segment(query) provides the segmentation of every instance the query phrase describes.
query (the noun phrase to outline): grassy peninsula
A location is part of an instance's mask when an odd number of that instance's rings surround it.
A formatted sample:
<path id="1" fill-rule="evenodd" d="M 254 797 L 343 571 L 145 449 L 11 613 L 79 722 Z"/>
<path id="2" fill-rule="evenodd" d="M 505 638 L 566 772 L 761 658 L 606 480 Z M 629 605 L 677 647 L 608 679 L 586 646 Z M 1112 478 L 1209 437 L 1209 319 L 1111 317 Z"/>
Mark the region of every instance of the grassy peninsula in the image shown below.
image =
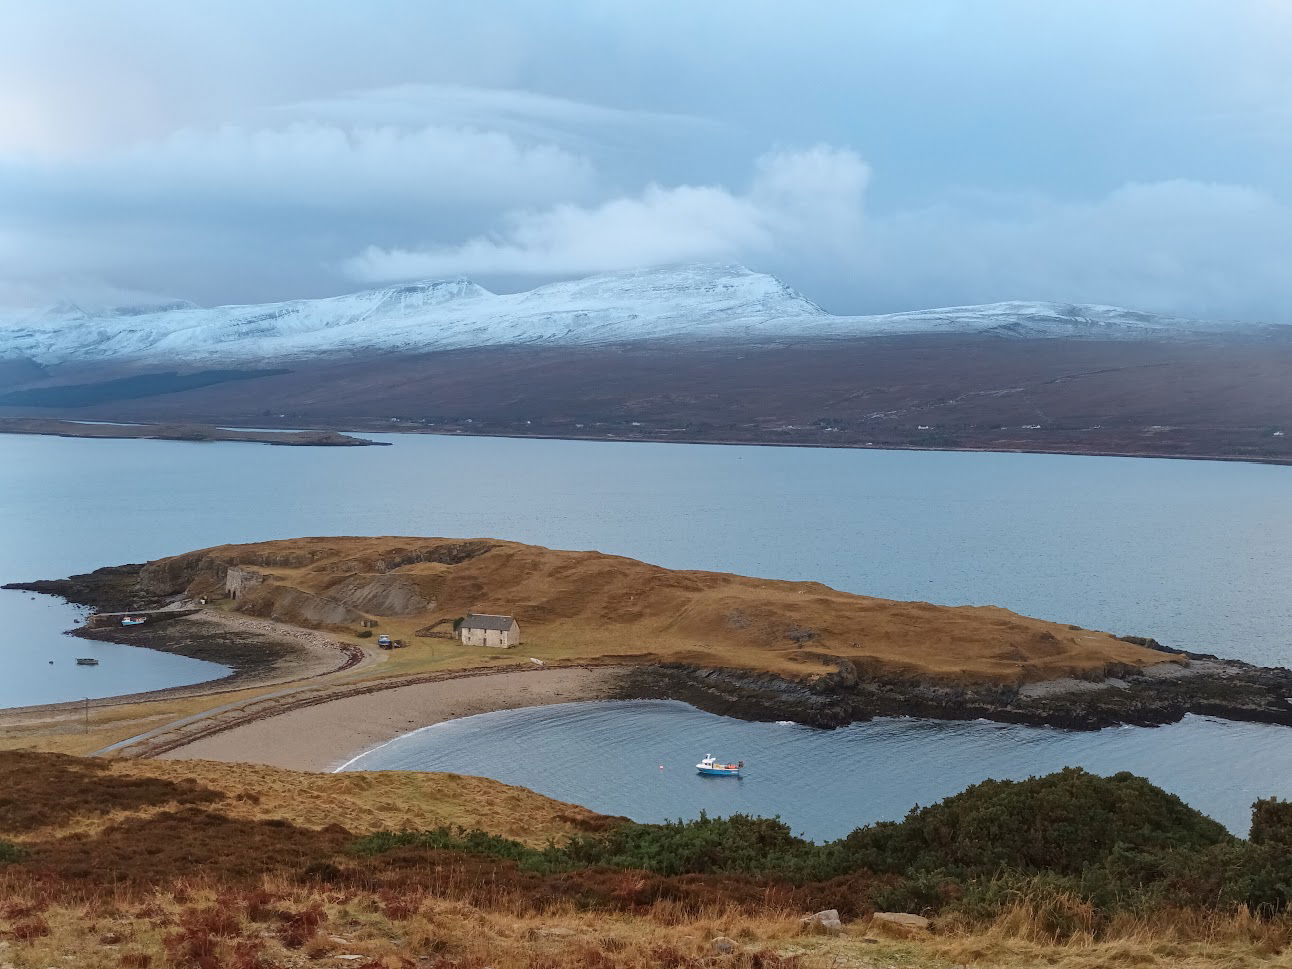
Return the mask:
<path id="1" fill-rule="evenodd" d="M 51 593 L 110 612 L 198 604 L 199 614 L 125 631 L 111 624 L 84 634 L 202 656 L 234 667 L 248 662 L 240 631 L 252 623 L 258 640 L 327 654 L 313 663 L 298 663 L 289 677 L 269 668 L 201 690 L 192 688 L 131 704 L 96 704 L 82 724 L 80 706 L 55 717 L 38 711 L 0 718 L 0 744 L 84 753 L 184 720 L 187 725 L 167 733 L 164 749 L 173 750 L 194 738 L 307 708 L 300 730 L 333 729 L 330 702 L 350 703 L 343 724 L 380 715 L 380 697 L 360 711 L 357 698 L 389 690 L 435 690 L 455 676 L 585 669 L 603 670 L 588 696 L 673 697 L 722 714 L 832 726 L 883 715 L 992 719 L 1078 728 L 1174 722 L 1190 711 L 1237 719 L 1292 724 L 1292 673 L 1164 649 L 1149 639 L 1116 635 L 1023 616 L 996 607 L 952 607 L 858 596 L 822 585 L 664 568 L 600 552 L 555 550 L 503 540 L 399 537 L 316 537 L 214 547 L 134 565 L 108 567 L 70 579 L 11 584 L 15 588 Z M 472 611 L 514 615 L 525 639 L 520 649 L 497 650 L 461 644 L 452 636 L 453 622 Z M 509 688 L 472 709 L 519 705 Z M 201 755 L 243 760 L 236 740 L 224 751 L 207 750 Z M 377 633 L 407 646 L 387 653 L 374 648 Z M 237 699 L 234 713 L 191 718 Z M 337 743 L 379 740 L 351 731 Z M 288 759 L 283 766 L 323 766 Z"/>

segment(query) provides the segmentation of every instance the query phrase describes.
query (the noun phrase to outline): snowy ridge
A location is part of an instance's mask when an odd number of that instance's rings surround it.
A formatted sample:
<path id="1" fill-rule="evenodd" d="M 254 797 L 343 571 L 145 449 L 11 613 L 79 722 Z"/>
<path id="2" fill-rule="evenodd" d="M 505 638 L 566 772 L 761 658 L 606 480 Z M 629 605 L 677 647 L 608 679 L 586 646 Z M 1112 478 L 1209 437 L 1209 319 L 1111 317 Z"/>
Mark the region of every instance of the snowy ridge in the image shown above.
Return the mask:
<path id="1" fill-rule="evenodd" d="M 508 345 L 590 345 L 649 340 L 759 341 L 936 333 L 988 333 L 1023 338 L 1157 339 L 1201 333 L 1238 332 L 1243 325 L 1196 322 L 1104 306 L 1035 302 L 1012 302 L 859 317 L 832 316 L 776 278 L 736 266 L 703 266 L 614 273 L 547 285 L 518 294 L 496 295 L 464 278 L 415 283 L 330 298 L 204 308 L 185 302 L 91 310 L 70 304 L 0 316 L 0 358 L 24 357 L 46 365 L 81 360 L 261 360 L 362 352 L 418 352 Z"/>

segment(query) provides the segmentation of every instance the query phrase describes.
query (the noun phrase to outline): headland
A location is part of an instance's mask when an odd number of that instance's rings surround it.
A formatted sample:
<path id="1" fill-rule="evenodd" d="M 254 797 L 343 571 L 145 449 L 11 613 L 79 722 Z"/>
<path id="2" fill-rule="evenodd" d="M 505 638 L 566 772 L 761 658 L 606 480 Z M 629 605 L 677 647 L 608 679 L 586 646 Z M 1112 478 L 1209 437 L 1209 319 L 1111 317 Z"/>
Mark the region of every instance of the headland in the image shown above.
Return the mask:
<path id="1" fill-rule="evenodd" d="M 1112 634 L 1023 616 L 996 607 L 955 607 L 863 597 L 815 583 L 759 579 L 722 573 L 671 570 L 602 552 L 554 550 L 496 539 L 344 537 L 300 539 L 222 546 L 58 580 L 16 584 L 110 612 L 191 606 L 198 614 L 125 630 L 111 622 L 80 634 L 201 656 L 236 668 L 232 679 L 116 702 L 119 715 L 90 739 L 76 740 L 69 724 L 48 726 L 14 730 L 11 713 L 0 726 L 0 742 L 88 752 L 107 750 L 127 756 L 173 755 L 192 744 L 192 755 L 322 769 L 405 731 L 451 717 L 563 699 L 674 698 L 723 715 L 832 727 L 884 715 L 974 719 L 1086 729 L 1118 724 L 1155 725 L 1195 714 L 1292 725 L 1292 672 L 1168 649 L 1147 638 Z M 472 611 L 515 615 L 524 636 L 520 648 L 498 649 L 465 644 L 452 631 Z M 264 734 L 289 725 L 312 739 L 305 745 L 269 745 Z M 406 648 L 376 650 L 376 632 Z"/>

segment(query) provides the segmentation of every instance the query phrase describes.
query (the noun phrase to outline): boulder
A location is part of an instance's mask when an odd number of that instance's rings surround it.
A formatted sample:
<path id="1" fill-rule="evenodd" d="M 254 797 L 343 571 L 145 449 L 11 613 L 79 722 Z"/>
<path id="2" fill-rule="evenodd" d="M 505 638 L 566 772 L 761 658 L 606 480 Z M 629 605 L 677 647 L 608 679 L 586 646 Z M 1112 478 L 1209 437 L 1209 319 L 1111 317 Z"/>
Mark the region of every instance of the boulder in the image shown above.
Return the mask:
<path id="1" fill-rule="evenodd" d="M 921 916 L 909 913 L 876 912 L 872 917 L 872 928 L 877 931 L 899 937 L 910 937 L 920 935 L 930 930 L 930 920 Z"/>
<path id="2" fill-rule="evenodd" d="M 838 911 L 833 909 L 821 911 L 809 916 L 804 917 L 801 921 L 807 930 L 823 934 L 839 934 L 842 930 L 842 923 Z"/>

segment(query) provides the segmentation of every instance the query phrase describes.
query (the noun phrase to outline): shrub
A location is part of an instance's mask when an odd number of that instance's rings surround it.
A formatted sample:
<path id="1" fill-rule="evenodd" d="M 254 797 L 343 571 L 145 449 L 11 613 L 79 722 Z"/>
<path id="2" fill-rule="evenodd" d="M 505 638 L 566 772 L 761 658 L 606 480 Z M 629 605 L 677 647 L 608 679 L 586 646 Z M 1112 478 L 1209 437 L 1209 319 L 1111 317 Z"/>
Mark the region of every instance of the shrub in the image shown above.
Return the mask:
<path id="1" fill-rule="evenodd" d="M 50 929 L 44 918 L 38 915 L 22 919 L 15 920 L 9 929 L 8 936 L 19 941 L 29 941 L 49 935 Z"/>
<path id="2" fill-rule="evenodd" d="M 282 924 L 277 931 L 278 938 L 286 947 L 298 949 L 303 947 L 316 935 L 319 927 L 328 919 L 321 903 L 316 901 L 309 906 L 297 912 L 284 915 Z"/>
<path id="3" fill-rule="evenodd" d="M 852 866 L 883 872 L 931 871 L 943 868 L 960 876 L 988 876 L 1003 870 L 1074 875 L 1120 855 L 1123 861 L 1188 849 L 1198 850 L 1234 840 L 1222 826 L 1144 779 L 1124 772 L 1105 779 L 1076 767 L 1024 782 L 987 780 L 933 806 L 913 809 L 901 823 L 882 823 L 855 831 L 839 844 Z"/>
<path id="4" fill-rule="evenodd" d="M 1292 804 L 1271 800 L 1254 805 L 1252 843 L 1233 838 L 1223 827 L 1142 778 L 1125 773 L 1105 778 L 1071 767 L 1048 776 L 1020 781 L 986 781 L 932 806 L 913 809 L 903 821 L 861 827 L 839 841 L 818 845 L 795 836 L 783 821 L 739 815 L 655 824 L 622 823 L 602 832 L 575 835 L 539 850 L 485 832 L 443 828 L 420 832 L 382 832 L 362 838 L 351 849 L 372 856 L 398 848 L 467 852 L 516 863 L 527 871 L 550 874 L 600 868 L 642 870 L 664 876 L 748 876 L 804 886 L 811 891 L 850 884 L 854 908 L 959 913 L 974 920 L 989 920 L 1026 902 L 1030 923 L 1040 935 L 1061 939 L 1097 930 L 1116 913 L 1148 914 L 1166 904 L 1227 911 L 1241 905 L 1267 917 L 1292 908 Z"/>
<path id="5" fill-rule="evenodd" d="M 359 638 L 370 638 L 374 635 L 372 629 L 368 628 L 364 628 L 357 631 L 355 635 Z"/>
<path id="6" fill-rule="evenodd" d="M 1281 800 L 1275 797 L 1256 801 L 1252 807 L 1252 817 L 1250 833 L 1250 840 L 1257 844 L 1279 844 L 1292 846 L 1292 802 Z"/>
<path id="7" fill-rule="evenodd" d="M 26 855 L 26 851 L 22 846 L 6 841 L 0 841 L 0 864 L 12 863 L 22 860 Z"/>
<path id="8" fill-rule="evenodd" d="M 1239 843 L 1225 852 L 1211 852 L 1202 858 L 1198 866 L 1203 872 L 1194 879 L 1193 884 L 1207 885 L 1214 892 L 1212 904 L 1229 907 L 1241 904 L 1258 915 L 1269 917 L 1287 910 L 1292 899 L 1292 852 L 1285 844 L 1263 844 Z M 1193 898 L 1194 904 L 1206 905 L 1212 900 L 1200 895 Z"/>
<path id="9" fill-rule="evenodd" d="M 601 834 L 574 836 L 561 846 L 551 846 L 543 852 L 542 864 L 555 868 L 600 867 L 641 869 L 665 875 L 774 872 L 791 877 L 825 877 L 834 873 L 828 860 L 830 851 L 795 836 L 780 818 L 765 819 L 739 814 L 726 818 L 710 818 L 703 811 L 697 820 L 669 822 L 661 825 L 627 823 Z"/>
<path id="10" fill-rule="evenodd" d="M 533 860 L 539 853 L 513 840 L 479 831 L 443 826 L 425 831 L 377 832 L 359 839 L 351 846 L 351 850 L 360 855 L 377 855 L 399 848 L 458 851 L 515 861 Z"/>

